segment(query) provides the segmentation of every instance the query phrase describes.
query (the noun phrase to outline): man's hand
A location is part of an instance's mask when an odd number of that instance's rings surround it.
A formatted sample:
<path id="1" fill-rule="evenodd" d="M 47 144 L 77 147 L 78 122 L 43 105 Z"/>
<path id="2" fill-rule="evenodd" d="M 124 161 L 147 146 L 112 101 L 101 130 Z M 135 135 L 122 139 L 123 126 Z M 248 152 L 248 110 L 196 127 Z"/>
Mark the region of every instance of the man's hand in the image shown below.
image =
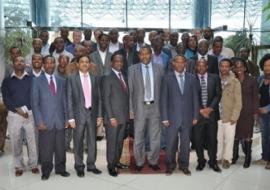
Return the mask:
<path id="1" fill-rule="evenodd" d="M 193 119 L 192 124 L 195 125 L 197 124 L 198 120 L 197 119 Z"/>
<path id="2" fill-rule="evenodd" d="M 27 119 L 29 117 L 27 112 L 25 112 L 20 108 L 15 108 L 15 109 L 17 113 L 18 114 L 23 117 Z"/>
<path id="3" fill-rule="evenodd" d="M 111 126 L 113 127 L 117 127 L 118 126 L 118 122 L 115 118 L 111 118 L 110 121 Z"/>
<path id="4" fill-rule="evenodd" d="M 130 119 L 134 119 L 134 113 L 132 112 L 131 111 L 129 115 Z"/>
<path id="5" fill-rule="evenodd" d="M 170 125 L 168 120 L 164 121 L 162 121 L 162 123 L 165 127 L 169 127 L 169 125 Z"/>
<path id="6" fill-rule="evenodd" d="M 75 120 L 71 121 L 69 121 L 69 126 L 74 129 L 76 127 Z"/>
<path id="7" fill-rule="evenodd" d="M 200 110 L 200 114 L 205 118 L 209 118 L 210 115 L 213 110 L 212 108 L 208 107 L 207 108 L 201 109 Z"/>
<path id="8" fill-rule="evenodd" d="M 64 128 L 66 129 L 70 127 L 69 123 L 65 124 Z"/>
<path id="9" fill-rule="evenodd" d="M 263 114 L 267 114 L 268 113 L 268 109 L 267 111 L 266 107 L 262 107 L 260 108 L 259 109 L 259 113 Z"/>
<path id="10" fill-rule="evenodd" d="M 43 123 L 42 123 L 38 125 L 38 130 L 47 130 L 47 126 Z"/>
<path id="11" fill-rule="evenodd" d="M 237 122 L 232 120 L 231 120 L 230 123 L 232 125 L 233 125 Z"/>
<path id="12" fill-rule="evenodd" d="M 98 127 L 102 125 L 103 123 L 103 118 L 102 117 L 98 117 L 97 120 L 96 124 Z"/>

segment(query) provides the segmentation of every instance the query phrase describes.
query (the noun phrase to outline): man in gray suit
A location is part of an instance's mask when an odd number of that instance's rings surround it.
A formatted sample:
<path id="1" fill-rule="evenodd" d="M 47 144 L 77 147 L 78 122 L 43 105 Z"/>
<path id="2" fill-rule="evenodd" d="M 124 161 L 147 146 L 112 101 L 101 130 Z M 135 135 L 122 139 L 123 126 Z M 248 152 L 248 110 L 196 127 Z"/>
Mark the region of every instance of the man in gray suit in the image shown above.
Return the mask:
<path id="1" fill-rule="evenodd" d="M 64 79 L 54 75 L 55 63 L 55 59 L 49 55 L 44 58 L 44 63 L 43 65 L 45 72 L 38 77 L 33 78 L 32 93 L 32 108 L 34 116 L 35 123 L 39 130 L 39 147 L 41 164 L 42 176 L 42 180 L 47 180 L 53 168 L 53 155 L 55 155 L 54 159 L 55 161 L 55 173 L 67 178 L 70 174 L 66 170 L 66 165 L 65 167 L 66 159 L 64 137 L 65 136 L 64 129 L 68 127 L 67 115 L 66 108 L 66 92 L 65 83 Z"/>
<path id="2" fill-rule="evenodd" d="M 109 52 L 109 48 L 110 36 L 106 34 L 102 33 L 98 38 L 98 43 L 97 50 L 90 54 L 91 61 L 95 64 L 96 68 L 95 72 L 94 73 L 95 75 L 100 77 L 110 73 L 111 71 L 111 57 L 112 53 Z M 103 126 L 101 126 L 97 128 L 97 140 L 102 140 L 102 139 L 104 135 L 104 130 Z"/>
<path id="3" fill-rule="evenodd" d="M 186 62 L 186 58 L 182 55 L 178 55 L 172 59 L 172 65 L 175 71 L 163 77 L 161 88 L 160 102 L 161 120 L 163 124 L 166 128 L 166 161 L 167 167 L 166 174 L 171 175 L 176 166 L 176 162 L 175 160 L 178 143 L 178 132 L 180 137 L 180 153 L 178 157 L 179 170 L 182 170 L 185 175 L 192 175 L 188 168 L 189 164 L 190 142 L 190 135 L 192 126 L 196 124 L 199 116 L 199 99 L 198 82 L 195 76 L 192 74 L 185 72 Z"/>
<path id="4" fill-rule="evenodd" d="M 128 103 L 129 105 L 128 93 L 128 89 L 127 82 L 123 76 L 123 74 L 121 71 L 123 67 L 123 56 L 119 53 L 114 53 L 111 58 L 112 65 L 112 69 L 111 73 L 103 78 L 102 85 L 102 91 L 103 103 L 105 110 L 105 116 L 104 120 L 106 128 L 107 146 L 107 161 L 108 165 L 107 165 L 110 176 L 117 176 L 116 168 L 124 169 L 129 167 L 120 163 L 120 159 L 122 152 L 124 136 L 125 132 L 125 127 L 129 116 Z"/>
<path id="5" fill-rule="evenodd" d="M 98 41 L 98 45 L 97 50 L 90 54 L 91 61 L 96 65 L 96 70 L 95 74 L 98 76 L 102 76 L 106 74 L 109 74 L 111 70 L 111 61 L 110 63 L 111 55 L 112 55 L 109 51 L 108 49 L 110 40 L 110 37 L 106 34 L 103 33 L 99 36 Z"/>
<path id="6" fill-rule="evenodd" d="M 75 73 L 67 78 L 67 91 L 68 113 L 69 124 L 73 129 L 74 145 L 75 167 L 78 177 L 84 177 L 84 170 L 85 166 L 83 162 L 83 143 L 85 131 L 86 130 L 88 152 L 87 163 L 87 171 L 92 172 L 95 174 L 99 174 L 102 172 L 95 167 L 96 155 L 96 126 L 101 125 L 102 121 L 101 99 L 100 94 L 98 78 L 95 77 L 89 74 L 89 71 L 91 59 L 88 56 L 84 55 L 79 57 L 77 65 L 79 71 Z"/>
<path id="7" fill-rule="evenodd" d="M 160 131 L 161 133 L 160 124 L 160 116 L 159 107 L 160 89 L 161 79 L 164 73 L 163 67 L 157 64 L 151 62 L 151 58 L 152 52 L 151 47 L 147 46 L 143 46 L 140 50 L 139 55 L 140 60 L 140 64 L 133 65 L 129 68 L 128 75 L 128 79 L 130 95 L 129 101 L 130 109 L 130 117 L 134 119 L 134 155 L 136 163 L 136 169 L 138 172 L 142 170 L 144 165 L 145 155 L 145 131 L 147 127 L 150 143 L 150 150 L 148 153 L 148 162 L 150 167 L 155 171 L 160 169 L 158 163 L 160 147 Z"/>

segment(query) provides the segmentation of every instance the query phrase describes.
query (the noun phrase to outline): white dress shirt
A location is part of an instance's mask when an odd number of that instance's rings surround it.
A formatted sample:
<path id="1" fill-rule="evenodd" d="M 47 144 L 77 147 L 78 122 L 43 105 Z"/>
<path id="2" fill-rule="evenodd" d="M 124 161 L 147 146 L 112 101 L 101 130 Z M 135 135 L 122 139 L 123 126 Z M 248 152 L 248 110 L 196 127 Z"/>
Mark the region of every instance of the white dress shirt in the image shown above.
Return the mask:
<path id="1" fill-rule="evenodd" d="M 105 63 L 106 55 L 107 51 L 102 52 L 104 51 L 100 51 L 99 47 L 98 50 L 98 51 L 102 61 L 103 65 L 105 65 Z"/>

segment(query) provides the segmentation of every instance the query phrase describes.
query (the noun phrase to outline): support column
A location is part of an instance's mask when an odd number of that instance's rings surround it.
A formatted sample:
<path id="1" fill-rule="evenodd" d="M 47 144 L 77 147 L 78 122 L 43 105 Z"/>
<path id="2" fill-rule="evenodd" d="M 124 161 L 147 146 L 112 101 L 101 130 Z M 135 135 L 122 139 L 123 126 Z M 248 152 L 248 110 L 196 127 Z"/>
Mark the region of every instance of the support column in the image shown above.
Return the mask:
<path id="1" fill-rule="evenodd" d="M 268 14 L 270 13 L 270 10 L 264 12 L 262 12 L 261 17 L 261 25 L 260 29 L 263 30 L 269 30 L 270 28 L 270 20 L 267 21 L 266 19 Z M 261 35 L 261 41 L 260 39 L 261 43 L 259 44 L 264 45 L 268 45 L 270 44 L 269 33 L 267 32 L 262 32 Z M 264 7 L 268 2 L 268 0 L 262 0 L 262 7 Z"/>
<path id="2" fill-rule="evenodd" d="M 196 0 L 194 1 L 193 14 L 193 27 L 196 28 L 202 28 L 207 27 L 211 25 L 211 0 Z"/>
<path id="3" fill-rule="evenodd" d="M 48 26 L 49 22 L 48 23 L 49 18 L 48 17 L 49 13 L 48 4 L 49 3 L 48 0 L 31 0 L 31 12 L 32 20 L 35 24 L 37 26 Z"/>
<path id="4" fill-rule="evenodd" d="M 5 53 L 4 44 L 4 37 L 5 33 L 4 28 L 4 4 L 3 6 L 4 0 L 0 0 L 0 86 L 1 88 L 2 81 L 4 77 L 5 73 L 5 62 L 4 51 Z M 1 90 L 0 92 L 0 103 L 1 101 L 2 96 L 1 94 Z"/>

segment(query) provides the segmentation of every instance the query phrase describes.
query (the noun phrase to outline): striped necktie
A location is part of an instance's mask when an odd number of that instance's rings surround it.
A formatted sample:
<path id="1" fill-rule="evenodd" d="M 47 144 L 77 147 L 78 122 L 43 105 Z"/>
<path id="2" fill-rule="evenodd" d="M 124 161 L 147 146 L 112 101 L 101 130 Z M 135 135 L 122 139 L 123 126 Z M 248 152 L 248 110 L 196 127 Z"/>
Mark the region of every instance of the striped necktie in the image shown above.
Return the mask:
<path id="1" fill-rule="evenodd" d="M 208 97 L 207 89 L 207 85 L 203 75 L 201 77 L 201 98 L 203 107 L 206 107 L 207 105 L 207 95 Z"/>

